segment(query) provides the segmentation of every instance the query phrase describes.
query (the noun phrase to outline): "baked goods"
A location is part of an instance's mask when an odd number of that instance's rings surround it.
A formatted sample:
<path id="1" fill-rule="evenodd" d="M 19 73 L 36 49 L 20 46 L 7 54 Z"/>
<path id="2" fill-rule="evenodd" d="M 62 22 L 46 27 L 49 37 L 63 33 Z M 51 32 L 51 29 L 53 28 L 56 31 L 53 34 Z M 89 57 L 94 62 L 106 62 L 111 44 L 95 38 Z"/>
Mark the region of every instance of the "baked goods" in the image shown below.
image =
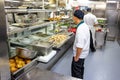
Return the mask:
<path id="1" fill-rule="evenodd" d="M 12 73 L 23 67 L 30 62 L 32 61 L 30 59 L 26 59 L 20 58 L 16 56 L 17 57 L 15 57 L 11 59 L 9 59 L 10 70 Z"/>
<path id="2" fill-rule="evenodd" d="M 61 34 L 56 34 L 58 35 L 53 35 L 53 36 L 49 38 L 49 42 L 53 42 L 55 44 L 53 45 L 58 45 L 67 39 L 67 35 Z"/>

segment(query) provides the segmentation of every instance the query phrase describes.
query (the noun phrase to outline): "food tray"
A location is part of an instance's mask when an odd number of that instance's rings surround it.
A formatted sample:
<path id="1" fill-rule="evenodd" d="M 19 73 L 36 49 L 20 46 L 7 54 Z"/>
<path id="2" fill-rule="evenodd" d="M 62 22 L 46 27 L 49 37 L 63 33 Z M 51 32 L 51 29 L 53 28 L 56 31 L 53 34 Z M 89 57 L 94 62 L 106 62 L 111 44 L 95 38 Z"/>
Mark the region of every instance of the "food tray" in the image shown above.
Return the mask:
<path id="1" fill-rule="evenodd" d="M 71 33 L 64 33 L 64 32 L 63 33 L 60 33 L 52 36 L 51 38 L 50 37 L 48 41 L 53 41 L 53 46 L 54 48 L 60 48 L 70 38 Z M 66 37 L 65 39 L 61 40 L 61 42 L 56 43 L 57 42 L 57 40 L 60 41 L 59 39 L 61 39 L 61 37 L 60 37 L 61 35 L 65 35 Z M 59 37 L 57 37 L 58 35 Z M 55 36 L 53 37 L 53 36 Z M 58 39 L 58 38 L 60 38 Z M 60 36 L 59 35 L 60 35 Z M 54 39 L 55 39 L 55 40 Z"/>
<path id="2" fill-rule="evenodd" d="M 17 56 L 16 56 L 14 57 L 13 57 L 9 59 L 10 69 L 11 72 L 14 73 L 16 72 L 27 64 L 31 62 L 33 60 L 31 59 L 24 59 Z"/>
<path id="3" fill-rule="evenodd" d="M 59 48 L 67 41 L 69 41 L 67 40 L 71 37 L 67 37 L 67 39 L 66 39 L 59 44 L 57 45 L 55 45 L 52 47 Z"/>
<path id="4" fill-rule="evenodd" d="M 41 41 L 39 40 L 34 42 L 30 45 L 32 46 L 34 50 L 38 51 L 38 54 L 41 55 L 46 55 L 50 53 L 48 52 L 51 52 L 53 44 L 49 42 L 45 41 Z"/>

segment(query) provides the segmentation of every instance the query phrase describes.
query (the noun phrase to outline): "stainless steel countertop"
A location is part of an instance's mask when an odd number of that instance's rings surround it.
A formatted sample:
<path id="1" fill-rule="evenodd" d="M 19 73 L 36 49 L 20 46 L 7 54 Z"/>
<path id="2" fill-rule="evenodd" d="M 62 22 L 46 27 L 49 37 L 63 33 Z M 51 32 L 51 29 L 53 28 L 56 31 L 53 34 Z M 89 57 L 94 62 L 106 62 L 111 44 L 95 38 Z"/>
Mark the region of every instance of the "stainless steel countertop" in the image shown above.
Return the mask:
<path id="1" fill-rule="evenodd" d="M 41 70 L 40 68 L 36 67 L 34 68 L 27 73 L 22 75 L 23 76 L 19 76 L 19 78 L 15 80 L 81 80 L 73 77 L 61 75 L 57 73 L 51 72 L 52 71 Z"/>

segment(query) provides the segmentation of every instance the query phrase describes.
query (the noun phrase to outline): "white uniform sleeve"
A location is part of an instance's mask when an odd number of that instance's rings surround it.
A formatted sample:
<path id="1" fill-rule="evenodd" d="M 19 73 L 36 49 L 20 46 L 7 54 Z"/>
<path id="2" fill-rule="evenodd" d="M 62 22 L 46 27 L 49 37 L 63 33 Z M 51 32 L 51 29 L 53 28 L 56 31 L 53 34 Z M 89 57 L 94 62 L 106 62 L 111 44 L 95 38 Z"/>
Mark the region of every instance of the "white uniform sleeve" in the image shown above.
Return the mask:
<path id="1" fill-rule="evenodd" d="M 98 20 L 97 20 L 96 16 L 94 16 L 94 20 L 95 24 L 98 24 Z"/>
<path id="2" fill-rule="evenodd" d="M 90 18 L 88 17 L 87 19 L 87 14 L 86 16 L 85 14 L 83 19 L 86 24 L 89 22 L 87 20 Z"/>
<path id="3" fill-rule="evenodd" d="M 76 47 L 81 48 L 85 47 L 84 46 L 84 33 L 81 31 L 80 31 L 75 35 L 77 35 L 76 38 L 77 36 L 76 40 L 77 38 L 76 43 Z"/>

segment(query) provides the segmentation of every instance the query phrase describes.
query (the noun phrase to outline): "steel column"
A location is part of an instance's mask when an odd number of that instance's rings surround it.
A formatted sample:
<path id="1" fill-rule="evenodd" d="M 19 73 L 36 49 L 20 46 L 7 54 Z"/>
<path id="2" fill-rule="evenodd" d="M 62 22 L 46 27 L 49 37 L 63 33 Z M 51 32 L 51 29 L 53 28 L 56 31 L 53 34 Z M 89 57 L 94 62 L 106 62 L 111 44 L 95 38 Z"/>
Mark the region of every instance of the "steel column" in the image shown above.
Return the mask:
<path id="1" fill-rule="evenodd" d="M 4 6 L 5 6 L 4 1 L 5 0 L 0 0 L 0 80 L 9 80 L 10 78 L 10 74 L 9 63 L 8 59 L 9 60 L 8 54 L 8 50 L 7 37 L 7 31 L 6 16 Z"/>

